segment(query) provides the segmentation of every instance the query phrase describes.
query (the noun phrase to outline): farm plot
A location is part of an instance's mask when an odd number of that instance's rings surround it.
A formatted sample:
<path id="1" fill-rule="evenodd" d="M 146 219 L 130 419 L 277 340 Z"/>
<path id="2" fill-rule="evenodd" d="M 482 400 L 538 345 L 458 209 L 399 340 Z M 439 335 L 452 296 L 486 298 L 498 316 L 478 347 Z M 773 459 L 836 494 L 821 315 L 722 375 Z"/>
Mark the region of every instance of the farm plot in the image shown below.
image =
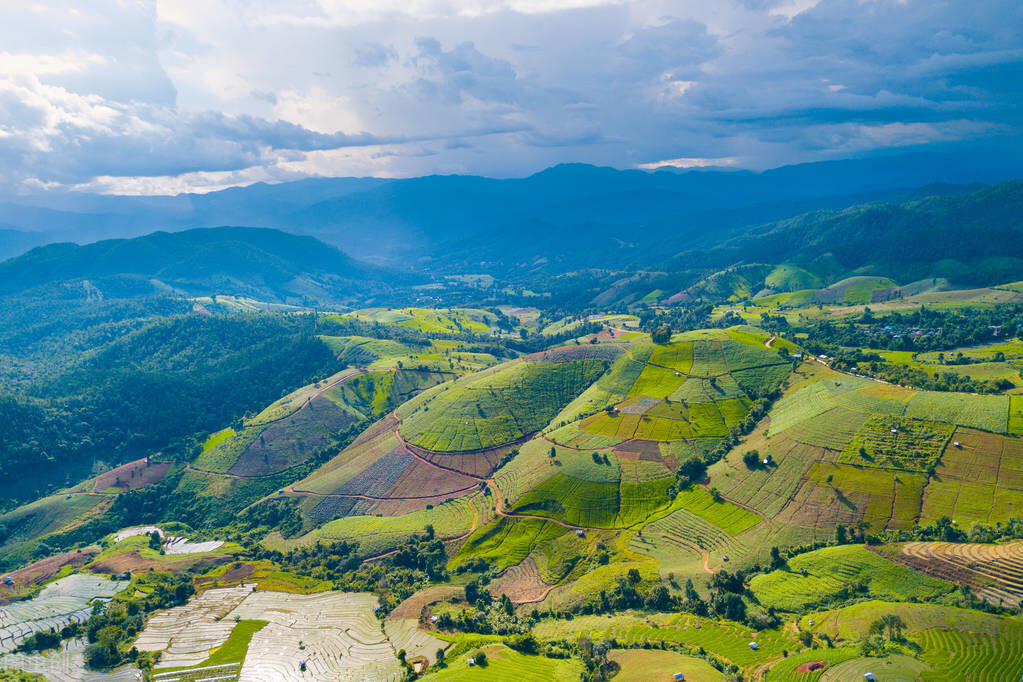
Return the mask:
<path id="1" fill-rule="evenodd" d="M 125 666 L 113 671 L 102 673 L 91 672 L 86 666 L 84 652 L 89 643 L 83 638 L 68 641 L 59 648 L 35 654 L 9 653 L 0 655 L 0 670 L 13 669 L 44 676 L 46 680 L 57 682 L 137 682 L 136 669 L 131 666 Z"/>
<path id="2" fill-rule="evenodd" d="M 500 576 L 491 582 L 487 588 L 493 595 L 498 596 L 505 594 L 516 604 L 539 602 L 549 592 L 552 585 L 544 581 L 541 576 L 535 560 L 530 556 L 521 562 L 505 569 Z"/>
<path id="3" fill-rule="evenodd" d="M 605 364 L 594 359 L 559 363 L 518 361 L 501 366 L 494 371 L 489 371 L 467 377 L 441 389 L 426 392 L 407 416 L 403 415 L 402 434 L 411 443 L 427 450 L 439 452 L 461 452 L 482 450 L 513 442 L 546 426 L 550 420 L 604 372 Z"/>
<path id="4" fill-rule="evenodd" d="M 185 667 L 194 666 L 206 661 L 212 650 L 224 644 L 228 639 L 235 625 L 234 621 L 223 618 L 255 590 L 256 584 L 243 584 L 235 587 L 209 589 L 186 603 L 158 613 L 150 618 L 134 645 L 140 651 L 161 651 L 160 667 Z"/>
<path id="5" fill-rule="evenodd" d="M 861 680 L 866 679 L 866 674 L 871 673 L 878 679 L 887 682 L 913 682 L 927 678 L 924 674 L 930 667 L 927 663 L 910 656 L 902 655 L 895 655 L 882 658 L 875 658 L 859 657 L 838 663 L 825 669 L 819 679 L 823 682 L 843 682 L 847 680 Z"/>
<path id="6" fill-rule="evenodd" d="M 7 537 L 0 546 L 0 556 L 5 564 L 17 564 L 25 556 L 39 538 L 57 531 L 108 502 L 111 497 L 98 494 L 75 494 L 68 497 L 64 495 L 55 495 L 37 500 L 0 515 L 0 525 L 7 527 Z"/>
<path id="7" fill-rule="evenodd" d="M 644 526 L 642 535 L 657 534 L 670 538 L 678 538 L 694 544 L 706 550 L 728 554 L 740 555 L 748 550 L 743 543 L 730 534 L 706 519 L 686 509 L 678 509 L 667 516 Z"/>
<path id="8" fill-rule="evenodd" d="M 59 630 L 73 621 L 84 622 L 91 613 L 93 600 L 109 598 L 124 588 L 124 584 L 104 577 L 81 574 L 74 574 L 47 584 L 35 598 L 0 606 L 0 652 L 12 651 L 25 638 L 36 632 L 53 628 Z"/>
<path id="9" fill-rule="evenodd" d="M 1018 435 L 1023 435 L 1023 395 L 1010 396 L 1010 408 L 1008 420 L 1008 430 L 1011 434 Z"/>
<path id="10" fill-rule="evenodd" d="M 920 642 L 923 648 L 922 657 L 932 668 L 921 673 L 921 680 L 940 680 L 959 679 L 979 682 L 1013 680 L 1023 678 L 1023 629 L 1016 623 L 1011 626 L 1007 626 L 997 635 L 985 633 L 939 629 L 926 630 L 920 634 Z"/>
<path id="11" fill-rule="evenodd" d="M 806 480 L 778 517 L 783 522 L 806 528 L 833 528 L 836 523 L 851 524 L 864 520 L 874 529 L 910 527 L 916 516 L 913 499 L 919 500 L 919 493 L 923 489 L 924 475 L 915 473 L 886 470 L 873 470 L 826 462 L 820 462 L 813 465 L 806 476 Z"/>
<path id="12" fill-rule="evenodd" d="M 472 528 L 474 516 L 482 524 L 489 519 L 490 507 L 482 508 L 474 503 L 475 497 L 462 496 L 435 501 L 432 508 L 423 508 L 397 516 L 349 516 L 337 518 L 296 538 L 285 539 L 278 533 L 272 533 L 263 540 L 263 544 L 269 548 L 281 551 L 312 544 L 318 541 L 331 541 L 342 540 L 359 543 L 361 555 L 367 556 L 393 549 L 408 541 L 414 535 L 420 533 L 426 525 L 433 525 L 438 536 L 442 538 L 451 538 L 465 534 Z"/>
<path id="13" fill-rule="evenodd" d="M 620 666 L 620 672 L 613 678 L 618 682 L 645 682 L 651 680 L 671 680 L 675 672 L 683 672 L 686 682 L 716 682 L 725 680 L 724 675 L 709 664 L 706 660 L 669 651 L 634 649 L 619 650 L 610 651 L 609 658 Z"/>
<path id="14" fill-rule="evenodd" d="M 952 436 L 950 445 L 946 447 L 935 474 L 926 487 L 921 518 L 928 521 L 947 516 L 963 524 L 974 522 L 995 523 L 1016 516 L 1023 502 L 1023 440 L 960 427 Z"/>
<path id="15" fill-rule="evenodd" d="M 245 427 L 255 427 L 264 426 L 287 417 L 300 409 L 322 391 L 328 387 L 360 374 L 363 370 L 357 369 L 345 369 L 328 378 L 302 387 L 273 403 L 251 419 L 245 422 Z"/>
<path id="16" fill-rule="evenodd" d="M 994 395 L 974 395 L 942 392 L 920 391 L 909 400 L 906 407 L 905 416 L 924 420 L 945 422 L 961 426 L 997 433 L 1006 433 L 1008 429 L 1008 421 L 1010 398 L 1006 396 Z"/>
<path id="17" fill-rule="evenodd" d="M 520 653 L 500 644 L 493 644 L 481 648 L 487 656 L 487 665 L 483 667 L 468 665 L 467 660 L 473 653 L 453 658 L 445 668 L 431 672 L 421 679 L 430 682 L 505 682 L 512 680 L 519 682 L 574 682 L 580 679 L 584 670 L 581 662 L 576 659 L 557 659 Z"/>
<path id="18" fill-rule="evenodd" d="M 784 432 L 785 437 L 809 445 L 840 451 L 846 448 L 870 417 L 867 413 L 836 406 L 815 417 L 798 423 Z"/>
<path id="19" fill-rule="evenodd" d="M 192 541 L 184 537 L 167 535 L 162 529 L 156 526 L 137 526 L 123 529 L 114 534 L 113 538 L 116 544 L 130 538 L 155 533 L 159 534 L 163 541 L 163 549 L 167 555 L 181 555 L 211 552 L 223 546 L 224 541 Z"/>
<path id="20" fill-rule="evenodd" d="M 374 614 L 378 601 L 372 594 L 332 592 L 304 595 L 276 592 L 253 592 L 225 617 L 231 623 L 235 619 L 268 621 L 268 625 L 253 635 L 242 666 L 240 680 L 258 682 L 265 680 L 319 680 L 335 682 L 342 680 L 400 680 L 402 672 L 393 648 Z M 300 670 L 304 661 L 305 671 Z"/>
<path id="21" fill-rule="evenodd" d="M 300 410 L 266 427 L 251 442 L 227 472 L 233 475 L 244 476 L 263 476 L 275 474 L 302 463 L 330 443 L 331 434 L 358 421 L 359 417 L 341 408 L 323 396 L 317 396 Z"/>
<path id="22" fill-rule="evenodd" d="M 762 454 L 769 454 L 774 462 L 772 466 L 750 470 L 735 456 L 736 461 L 724 460 L 711 469 L 712 481 L 722 492 L 725 497 L 752 507 L 769 517 L 776 516 L 795 494 L 802 484 L 804 477 L 814 464 L 832 459 L 836 453 L 781 437 L 770 440 L 760 448 Z"/>
<path id="23" fill-rule="evenodd" d="M 944 542 L 906 542 L 893 558 L 923 573 L 961 584 L 969 585 L 976 595 L 994 604 L 1018 604 L 1023 598 L 1023 541 L 1015 541 L 1004 545 L 948 543 Z"/>
<path id="24" fill-rule="evenodd" d="M 955 589 L 953 584 L 921 574 L 886 559 L 860 545 L 846 545 L 825 548 L 793 557 L 787 563 L 786 568 L 755 576 L 750 584 L 750 590 L 761 604 L 787 611 L 797 611 L 830 598 L 857 581 L 867 583 L 871 594 L 878 597 L 896 599 L 931 599 Z"/>
<path id="25" fill-rule="evenodd" d="M 78 568 L 92 560 L 99 552 L 99 548 L 90 547 L 56 555 L 39 560 L 9 573 L 3 577 L 11 579 L 12 585 L 4 583 L 0 584 L 0 605 L 20 600 L 31 594 L 33 587 L 49 580 L 67 567 Z"/>
<path id="26" fill-rule="evenodd" d="M 795 649 L 796 643 L 778 630 L 765 630 L 757 631 L 740 624 L 721 620 L 704 619 L 688 615 L 657 614 L 642 616 L 616 614 L 612 616 L 579 616 L 570 621 L 544 621 L 534 627 L 534 633 L 540 640 L 557 639 L 574 639 L 584 634 L 596 642 L 606 637 L 630 644 L 641 645 L 645 642 L 674 642 L 702 648 L 742 667 L 752 666 L 765 661 L 781 658 L 782 649 Z M 751 641 L 756 641 L 760 647 L 755 651 L 748 646 Z"/>
<path id="27" fill-rule="evenodd" d="M 693 362 L 690 374 L 694 376 L 703 377 L 719 376 L 728 372 L 729 366 L 726 358 L 722 341 L 714 340 L 697 340 L 692 342 L 693 350 L 692 349 Z"/>
<path id="28" fill-rule="evenodd" d="M 172 465 L 170 461 L 164 462 L 150 461 L 149 457 L 145 457 L 110 470 L 96 477 L 92 488 L 94 492 L 102 492 L 113 488 L 122 491 L 136 490 L 163 480 Z"/>
<path id="29" fill-rule="evenodd" d="M 863 426 L 842 451 L 838 462 L 859 466 L 900 469 L 910 471 L 928 471 L 936 465 L 954 430 L 953 425 L 884 415 L 875 415 L 866 420 Z"/>
<path id="30" fill-rule="evenodd" d="M 671 369 L 685 375 L 690 373 L 693 363 L 693 344 L 689 342 L 680 342 L 667 345 L 661 345 L 655 346 L 653 351 L 649 358 L 649 363 Z"/>

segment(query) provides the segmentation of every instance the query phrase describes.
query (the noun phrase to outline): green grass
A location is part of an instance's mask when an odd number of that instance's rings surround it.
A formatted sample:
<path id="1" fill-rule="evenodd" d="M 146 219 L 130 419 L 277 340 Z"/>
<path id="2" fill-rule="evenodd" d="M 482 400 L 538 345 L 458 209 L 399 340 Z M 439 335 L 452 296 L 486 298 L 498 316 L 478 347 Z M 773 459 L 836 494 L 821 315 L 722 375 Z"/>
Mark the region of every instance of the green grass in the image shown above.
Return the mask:
<path id="1" fill-rule="evenodd" d="M 98 494 L 76 494 L 67 499 L 63 493 L 40 499 L 0 515 L 0 522 L 7 530 L 7 535 L 0 547 L 0 555 L 10 564 L 26 558 L 26 554 L 38 540 L 92 513 L 96 507 L 109 498 Z"/>
<path id="2" fill-rule="evenodd" d="M 502 644 L 492 644 L 482 647 L 487 657 L 487 663 L 485 667 L 467 665 L 467 659 L 473 656 L 477 649 L 472 649 L 464 655 L 453 656 L 447 660 L 445 668 L 434 670 L 421 679 L 429 681 L 444 682 L 507 682 L 511 680 L 526 682 L 574 682 L 580 679 L 584 669 L 582 663 L 575 659 L 558 659 L 523 654 L 513 650 Z"/>
<path id="3" fill-rule="evenodd" d="M 195 667 L 201 667 L 243 662 L 253 635 L 267 625 L 269 621 L 257 620 L 239 620 L 226 642 L 212 652 L 209 658 Z"/>
<path id="4" fill-rule="evenodd" d="M 913 598 L 932 599 L 956 588 L 952 583 L 932 578 L 890 561 L 860 545 L 845 545 L 817 550 L 791 558 L 786 568 L 755 576 L 750 583 L 751 591 L 761 604 L 786 611 L 798 611 L 833 596 L 853 583 L 861 581 L 866 584 L 871 595 L 881 598 L 907 600 Z M 806 577 L 801 574 L 801 570 L 806 570 Z"/>

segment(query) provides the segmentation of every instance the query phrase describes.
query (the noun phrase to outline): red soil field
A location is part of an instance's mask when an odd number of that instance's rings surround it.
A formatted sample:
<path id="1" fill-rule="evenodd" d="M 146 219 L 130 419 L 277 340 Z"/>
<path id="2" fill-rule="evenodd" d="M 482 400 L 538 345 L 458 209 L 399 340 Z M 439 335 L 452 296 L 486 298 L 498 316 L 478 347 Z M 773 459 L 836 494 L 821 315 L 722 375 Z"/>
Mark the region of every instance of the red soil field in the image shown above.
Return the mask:
<path id="1" fill-rule="evenodd" d="M 151 461 L 147 458 L 142 458 L 123 465 L 99 475 L 95 482 L 93 490 L 98 492 L 112 488 L 117 488 L 123 491 L 136 490 L 163 480 L 171 466 L 171 462 L 161 462 Z"/>

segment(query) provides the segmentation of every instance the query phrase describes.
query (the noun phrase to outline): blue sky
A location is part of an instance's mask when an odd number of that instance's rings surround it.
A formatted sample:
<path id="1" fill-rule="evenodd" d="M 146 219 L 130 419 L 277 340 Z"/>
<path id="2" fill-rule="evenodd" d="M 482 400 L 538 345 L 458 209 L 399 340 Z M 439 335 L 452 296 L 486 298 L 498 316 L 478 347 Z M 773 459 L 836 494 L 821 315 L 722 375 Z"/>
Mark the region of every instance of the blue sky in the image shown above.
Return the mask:
<path id="1" fill-rule="evenodd" d="M 54 187 L 129 193 L 165 193 L 322 175 L 406 176 L 448 172 L 518 177 L 560 162 L 584 162 L 626 168 L 664 164 L 757 168 L 903 149 L 940 148 L 992 140 L 1019 143 L 1023 94 L 1023 4 L 1016 0 L 705 0 L 697 2 L 574 0 L 193 0 L 161 2 L 79 0 L 0 3 L 0 182 L 5 190 Z"/>

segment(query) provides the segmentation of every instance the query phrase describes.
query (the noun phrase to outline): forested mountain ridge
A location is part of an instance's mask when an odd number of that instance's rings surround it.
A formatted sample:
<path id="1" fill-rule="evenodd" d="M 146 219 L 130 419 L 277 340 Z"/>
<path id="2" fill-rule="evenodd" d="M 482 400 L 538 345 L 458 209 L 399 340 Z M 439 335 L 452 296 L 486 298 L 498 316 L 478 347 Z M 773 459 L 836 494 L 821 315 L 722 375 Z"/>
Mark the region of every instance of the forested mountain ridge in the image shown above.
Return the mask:
<path id="1" fill-rule="evenodd" d="M 256 297 L 268 301 L 293 302 L 309 299 L 325 302 L 349 299 L 356 293 L 368 294 L 371 288 L 385 292 L 396 282 L 410 282 L 411 278 L 358 262 L 337 249 L 308 236 L 300 236 L 266 228 L 223 227 L 194 229 L 176 233 L 156 232 L 142 237 L 101 241 L 82 246 L 66 243 L 43 246 L 0 264 L 0 293 L 11 294 L 56 281 L 90 280 L 122 276 L 144 280 L 138 283 L 144 290 L 146 282 L 191 295 L 230 294 Z"/>
<path id="2" fill-rule="evenodd" d="M 903 283 L 929 277 L 945 277 L 957 284 L 976 286 L 997 284 L 1015 280 L 1023 263 L 1023 182 L 1006 182 L 961 195 L 929 197 L 905 203 L 884 203 L 853 206 L 842 210 L 813 212 L 757 227 L 714 248 L 681 254 L 665 266 L 675 268 L 700 261 L 728 266 L 738 262 L 797 263 L 812 270 L 814 262 L 825 257 L 833 260 L 829 267 L 838 267 L 843 274 L 872 274 L 892 277 Z"/>

